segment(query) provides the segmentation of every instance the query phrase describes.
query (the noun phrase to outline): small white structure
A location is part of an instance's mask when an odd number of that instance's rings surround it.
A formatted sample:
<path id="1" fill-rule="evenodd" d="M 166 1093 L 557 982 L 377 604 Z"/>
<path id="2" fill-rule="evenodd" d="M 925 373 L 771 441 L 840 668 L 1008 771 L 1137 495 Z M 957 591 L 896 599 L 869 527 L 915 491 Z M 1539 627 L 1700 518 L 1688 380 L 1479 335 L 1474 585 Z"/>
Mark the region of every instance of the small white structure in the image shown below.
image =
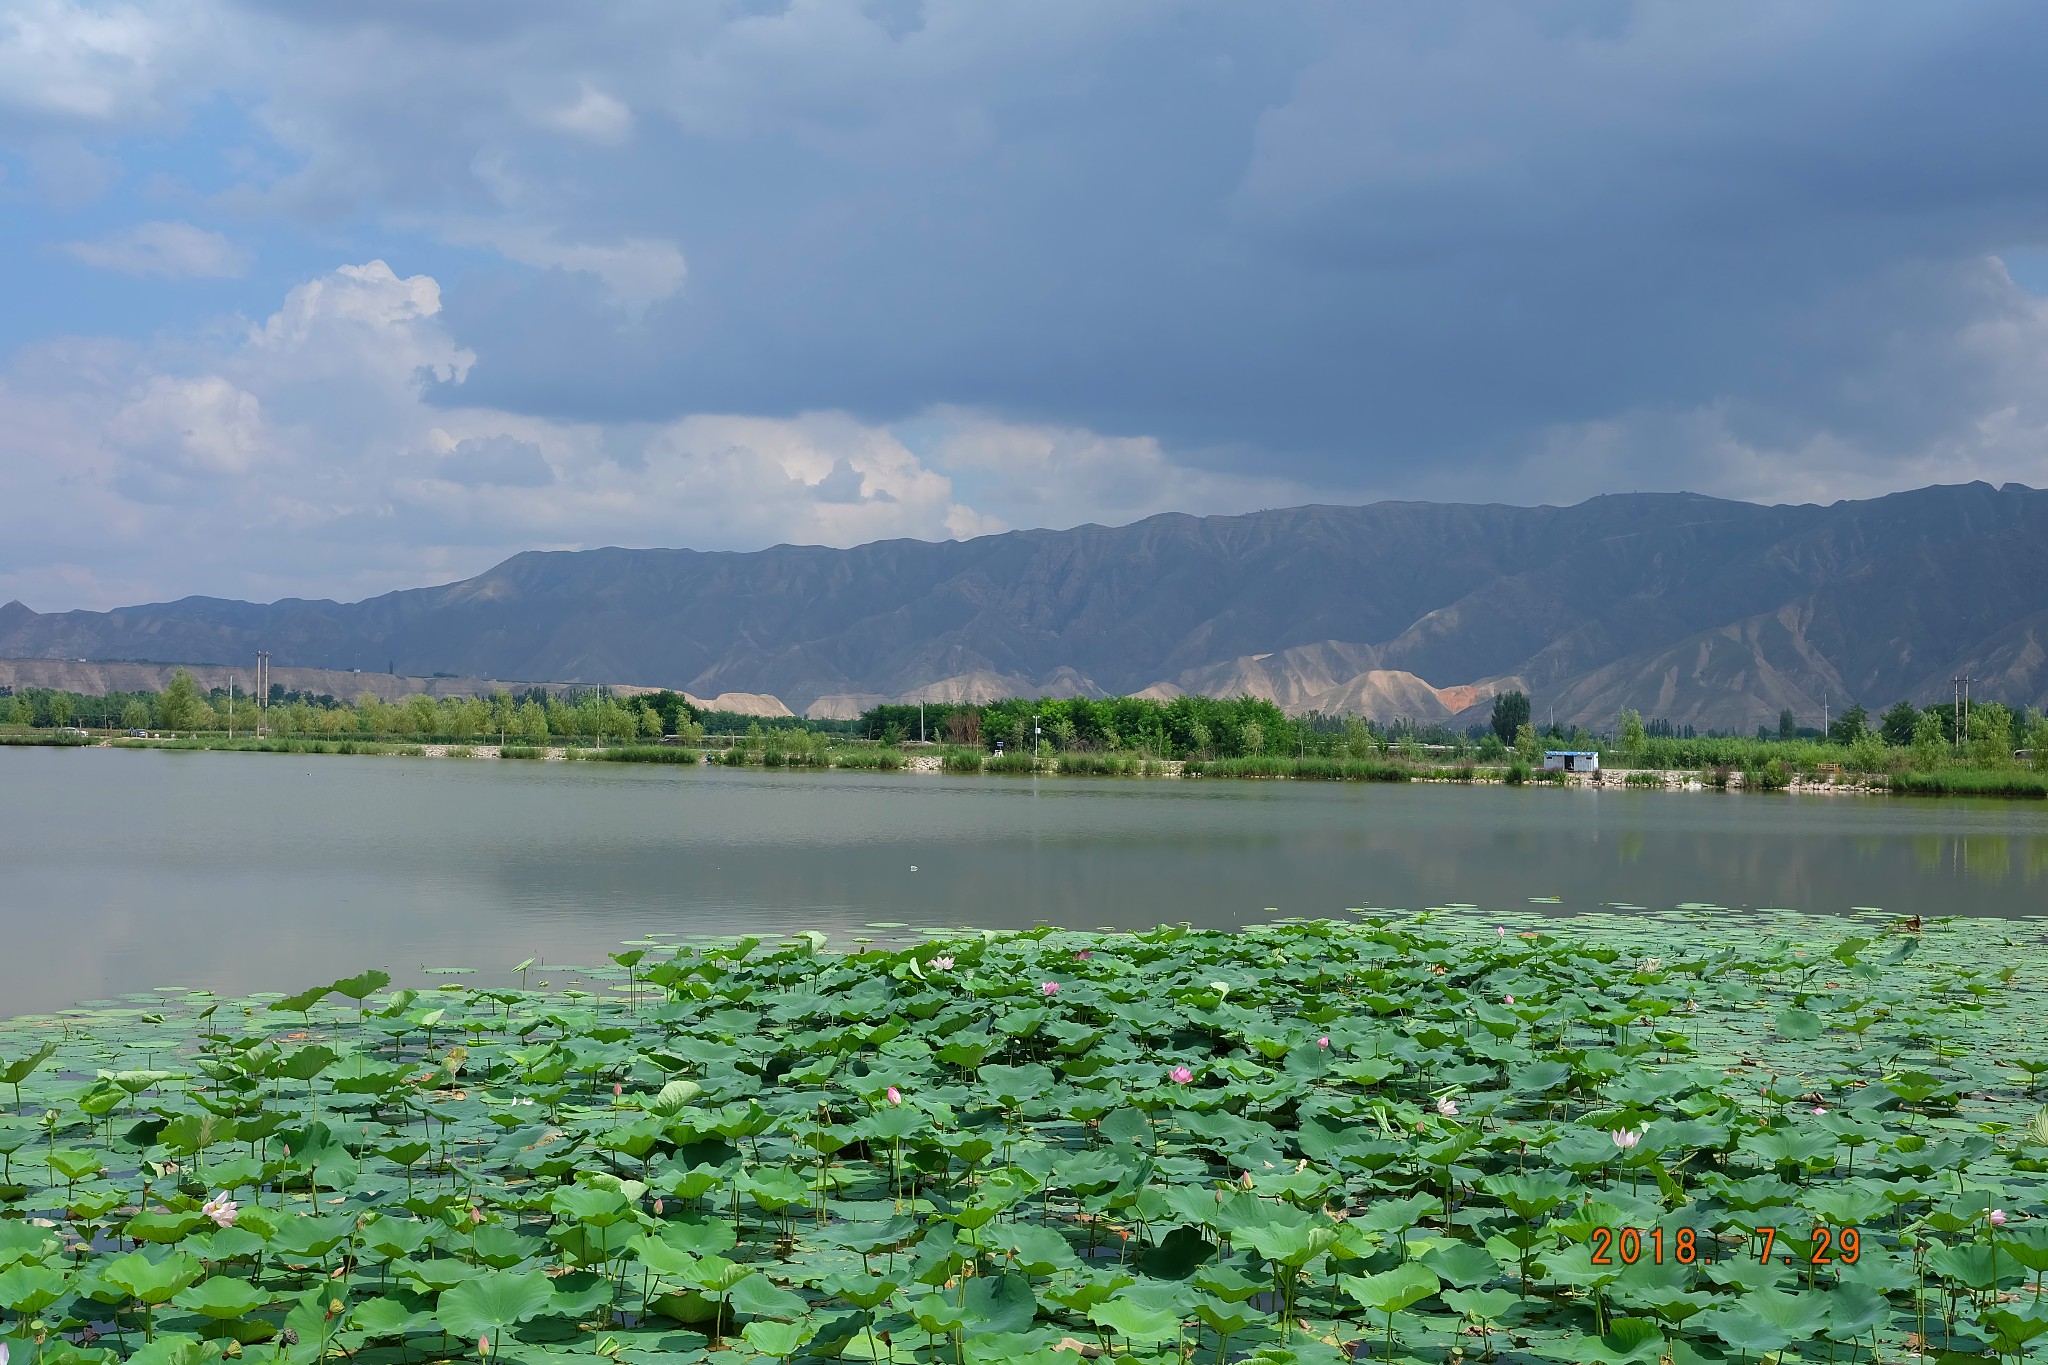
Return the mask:
<path id="1" fill-rule="evenodd" d="M 1546 771 L 1585 772 L 1597 772 L 1599 768 L 1599 757 L 1596 751 L 1545 751 L 1543 766 Z"/>

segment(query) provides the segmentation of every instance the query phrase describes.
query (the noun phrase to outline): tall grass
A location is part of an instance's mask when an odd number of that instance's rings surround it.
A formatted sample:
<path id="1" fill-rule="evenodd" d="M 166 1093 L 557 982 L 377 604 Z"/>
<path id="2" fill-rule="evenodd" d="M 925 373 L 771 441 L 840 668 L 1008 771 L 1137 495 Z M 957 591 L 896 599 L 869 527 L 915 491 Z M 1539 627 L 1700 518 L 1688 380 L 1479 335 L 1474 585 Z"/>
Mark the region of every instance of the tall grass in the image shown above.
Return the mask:
<path id="1" fill-rule="evenodd" d="M 1972 795 L 2035 798 L 2048 798 L 2048 775 L 2034 772 L 1957 768 L 1923 772 L 1907 772 L 1894 775 L 1889 782 L 1889 789 L 1896 793 L 1919 795 Z"/>
<path id="2" fill-rule="evenodd" d="M 985 771 L 998 774 L 1029 774 L 1037 772 L 1039 767 L 1036 759 L 1029 752 L 1005 752 L 992 755 L 984 762 Z"/>
<path id="3" fill-rule="evenodd" d="M 540 760 L 546 758 L 546 749 L 540 746 L 518 745 L 504 745 L 499 750 L 499 756 L 504 759 L 527 760 Z"/>
<path id="4" fill-rule="evenodd" d="M 1188 761 L 1184 770 L 1188 776 L 1255 778 L 1294 778 L 1316 780 L 1407 782 L 1413 778 L 1414 771 L 1405 766 L 1363 759 L 1344 759 L 1320 757 L 1251 756 L 1245 757 Z"/>
<path id="5" fill-rule="evenodd" d="M 15 747 L 85 747 L 92 743 L 90 737 L 82 736 L 32 732 L 0 735 L 0 746 Z"/>
<path id="6" fill-rule="evenodd" d="M 607 748 L 598 752 L 597 756 L 601 761 L 614 762 L 686 765 L 695 765 L 701 763 L 701 756 L 697 751 L 677 746 L 637 745 Z"/>
<path id="7" fill-rule="evenodd" d="M 845 769 L 894 771 L 899 770 L 905 765 L 901 751 L 885 748 L 844 748 L 831 751 L 831 766 Z"/>
<path id="8" fill-rule="evenodd" d="M 984 754 L 979 750 L 963 746 L 947 746 L 942 753 L 942 770 L 951 773 L 981 773 L 984 765 Z"/>

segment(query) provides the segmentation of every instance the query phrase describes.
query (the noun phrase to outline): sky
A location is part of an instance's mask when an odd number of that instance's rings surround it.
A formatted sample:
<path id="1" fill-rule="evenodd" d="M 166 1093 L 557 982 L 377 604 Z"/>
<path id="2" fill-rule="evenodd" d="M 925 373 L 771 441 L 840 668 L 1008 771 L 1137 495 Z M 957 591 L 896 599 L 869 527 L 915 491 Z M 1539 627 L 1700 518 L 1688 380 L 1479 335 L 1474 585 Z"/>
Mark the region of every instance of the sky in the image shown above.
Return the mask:
<path id="1" fill-rule="evenodd" d="M 1565 504 L 1606 492 L 1679 489 L 1766 502 L 1832 502 L 1939 482 L 2048 480 L 2048 6 L 1879 0 L 1259 4 L 1161 0 L 221 0 L 0 0 L 0 594 L 44 611 L 205 596 L 351 598 L 469 576 L 525 548 L 865 543 L 1382 498 Z"/>

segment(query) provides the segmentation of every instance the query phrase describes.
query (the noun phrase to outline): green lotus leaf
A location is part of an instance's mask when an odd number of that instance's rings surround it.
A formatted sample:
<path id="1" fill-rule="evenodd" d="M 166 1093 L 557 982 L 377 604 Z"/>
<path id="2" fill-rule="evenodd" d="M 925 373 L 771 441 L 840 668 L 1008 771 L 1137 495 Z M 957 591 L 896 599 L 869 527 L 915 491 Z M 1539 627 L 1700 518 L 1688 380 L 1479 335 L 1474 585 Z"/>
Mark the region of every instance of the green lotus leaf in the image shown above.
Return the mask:
<path id="1" fill-rule="evenodd" d="M 495 1272 L 457 1285 L 439 1294 L 434 1316 L 441 1328 L 468 1342 L 483 1336 L 497 1342 L 507 1331 L 549 1310 L 554 1295 L 548 1277 L 537 1272 Z"/>
<path id="2" fill-rule="evenodd" d="M 755 1317 L 778 1318 L 794 1318 L 808 1313 L 810 1305 L 802 1296 L 778 1286 L 763 1273 L 744 1277 L 730 1289 L 727 1301 L 733 1311 Z"/>
<path id="3" fill-rule="evenodd" d="M 388 1297 L 369 1299 L 354 1305 L 349 1311 L 349 1323 L 369 1340 L 389 1339 L 427 1328 L 434 1320 L 431 1314 L 416 1310 L 397 1300 Z"/>
<path id="4" fill-rule="evenodd" d="M 203 1264 L 194 1257 L 180 1251 L 153 1261 L 141 1252 L 132 1252 L 113 1258 L 97 1268 L 100 1278 L 146 1304 L 162 1304 L 199 1279 L 204 1272 Z"/>
<path id="5" fill-rule="evenodd" d="M 270 1302 L 272 1297 L 245 1280 L 216 1276 L 202 1281 L 179 1292 L 172 1300 L 174 1304 L 216 1320 L 229 1320 L 247 1317 L 257 1308 Z"/>
<path id="6" fill-rule="evenodd" d="M 1388 1314 L 1399 1312 L 1437 1293 L 1442 1285 L 1436 1274 L 1418 1262 L 1407 1262 L 1388 1271 L 1363 1277 L 1344 1275 L 1339 1278 L 1345 1292 L 1365 1307 Z"/>
<path id="7" fill-rule="evenodd" d="M 61 1238 L 52 1230 L 21 1221 L 0 1221 L 0 1267 L 10 1266 L 20 1262 L 39 1262 L 56 1253 L 62 1245 Z"/>
<path id="8" fill-rule="evenodd" d="M 801 1322 L 796 1323 L 758 1320 L 748 1323 L 742 1330 L 742 1338 L 756 1351 L 776 1359 L 787 1360 L 803 1348 L 817 1332 L 816 1324 Z"/>
<path id="9" fill-rule="evenodd" d="M 71 1283 L 68 1275 L 54 1268 L 27 1263 L 18 1263 L 0 1272 L 0 1306 L 25 1317 L 33 1316 L 63 1295 Z"/>
<path id="10" fill-rule="evenodd" d="M 1422 1253 L 1420 1261 L 1444 1281 L 1461 1289 L 1488 1283 L 1501 1273 L 1500 1266 L 1490 1254 L 1481 1247 L 1462 1242 L 1441 1242 Z"/>
<path id="11" fill-rule="evenodd" d="M 1182 1331 L 1180 1315 L 1170 1309 L 1138 1303 L 1127 1295 L 1119 1295 L 1089 1309 L 1087 1315 L 1090 1321 L 1136 1343 L 1152 1343 L 1176 1339 Z"/>

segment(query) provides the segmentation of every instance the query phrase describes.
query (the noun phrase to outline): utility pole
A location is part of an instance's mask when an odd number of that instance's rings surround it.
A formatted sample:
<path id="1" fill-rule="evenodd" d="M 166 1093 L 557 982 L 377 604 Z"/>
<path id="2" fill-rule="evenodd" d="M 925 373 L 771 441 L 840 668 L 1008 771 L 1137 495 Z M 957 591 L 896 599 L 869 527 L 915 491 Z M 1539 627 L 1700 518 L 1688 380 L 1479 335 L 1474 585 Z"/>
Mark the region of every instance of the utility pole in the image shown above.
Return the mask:
<path id="1" fill-rule="evenodd" d="M 267 651 L 258 650 L 256 654 L 256 669 L 258 717 L 256 731 L 259 738 L 264 732 L 264 718 L 267 707 L 270 667 L 270 657 Z"/>
<path id="2" fill-rule="evenodd" d="M 922 745 L 926 740 L 924 704 L 921 699 L 918 705 L 919 709 L 919 740 Z"/>
<path id="3" fill-rule="evenodd" d="M 1821 729 L 1821 737 L 1824 742 L 1828 736 L 1829 728 L 1828 703 L 1828 693 L 1824 688 L 1823 697 L 1823 723 Z"/>
<path id="4" fill-rule="evenodd" d="M 1952 677 L 1952 684 L 1955 689 L 1955 712 L 1956 720 L 1955 746 L 1959 751 L 1966 735 L 1967 714 L 1969 703 L 1969 689 L 1972 679 L 1966 672 Z"/>

